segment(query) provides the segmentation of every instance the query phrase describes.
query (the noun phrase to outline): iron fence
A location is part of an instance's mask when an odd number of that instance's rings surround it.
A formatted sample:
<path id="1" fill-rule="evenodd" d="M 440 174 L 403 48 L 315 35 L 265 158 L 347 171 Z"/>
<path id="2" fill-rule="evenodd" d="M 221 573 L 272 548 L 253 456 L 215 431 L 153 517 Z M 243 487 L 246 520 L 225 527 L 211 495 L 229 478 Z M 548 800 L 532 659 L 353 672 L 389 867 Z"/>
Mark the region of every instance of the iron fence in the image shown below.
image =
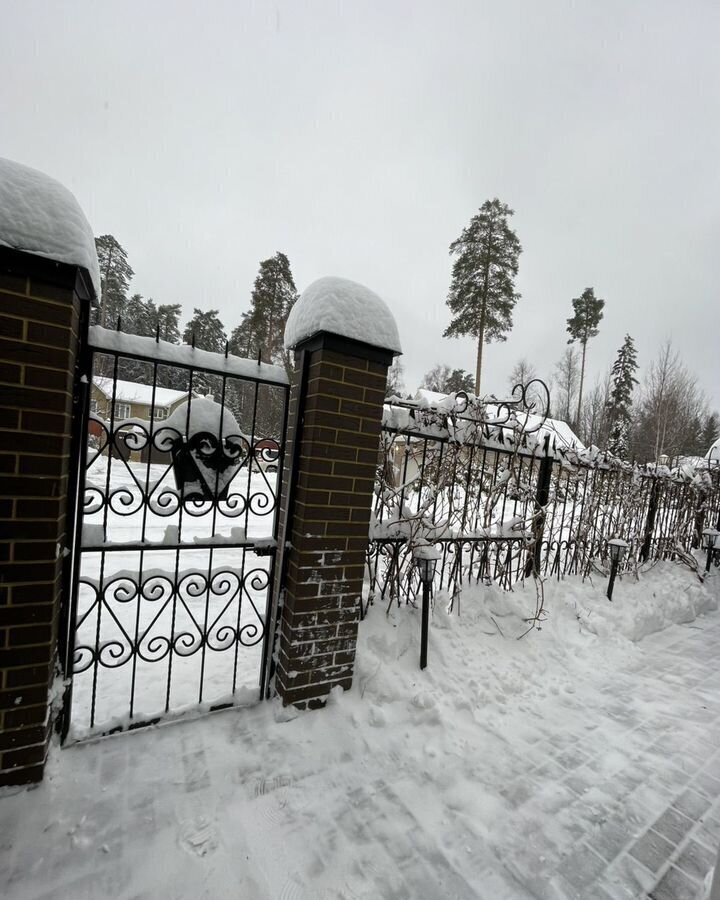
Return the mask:
<path id="1" fill-rule="evenodd" d="M 134 727 L 192 707 L 218 707 L 256 699 L 267 678 L 269 633 L 266 625 L 276 546 L 289 388 L 285 370 L 271 365 L 94 327 L 90 327 L 78 371 L 74 492 L 79 499 L 73 515 L 72 562 L 68 569 L 70 606 L 65 610 L 65 639 L 61 654 L 69 689 L 65 698 L 64 736 L 72 723 L 77 736 Z"/>
<path id="2" fill-rule="evenodd" d="M 494 583 L 506 589 L 530 574 L 558 578 L 609 570 L 608 539 L 624 537 L 630 545 L 620 571 L 685 554 L 698 545 L 703 526 L 715 525 L 720 516 L 720 466 L 661 468 L 626 464 L 606 454 L 574 447 L 563 428 L 546 417 L 546 389 L 534 382 L 535 402 L 530 402 L 530 389 L 518 388 L 511 402 L 469 403 L 466 394 L 432 409 L 415 402 L 386 403 L 368 557 L 370 585 L 368 604 L 378 599 L 389 603 L 414 598 L 419 587 L 411 552 L 418 542 L 435 544 L 439 555 L 433 588 L 456 598 L 463 583 Z"/>

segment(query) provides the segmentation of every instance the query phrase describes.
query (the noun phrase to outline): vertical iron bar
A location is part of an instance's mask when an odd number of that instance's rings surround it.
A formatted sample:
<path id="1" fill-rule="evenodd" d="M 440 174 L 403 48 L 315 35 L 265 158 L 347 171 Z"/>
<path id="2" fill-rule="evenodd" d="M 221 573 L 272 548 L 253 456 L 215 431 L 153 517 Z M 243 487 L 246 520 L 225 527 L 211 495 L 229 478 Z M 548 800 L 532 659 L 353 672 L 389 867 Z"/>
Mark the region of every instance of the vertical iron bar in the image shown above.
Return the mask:
<path id="1" fill-rule="evenodd" d="M 61 712 L 58 722 L 61 742 L 65 741 L 71 724 L 75 638 L 82 543 L 82 532 L 88 440 L 89 410 L 92 380 L 93 356 L 88 339 L 89 311 L 83 303 L 80 311 L 78 355 L 72 422 L 72 438 L 70 452 L 71 467 L 68 479 L 68 505 L 66 523 L 67 546 L 64 550 L 62 573 L 62 595 L 59 652 L 65 685 Z"/>
<path id="2" fill-rule="evenodd" d="M 422 609 L 421 632 L 421 642 L 420 669 L 423 670 L 427 667 L 427 658 L 429 631 L 429 600 L 430 590 L 429 583 L 423 579 L 422 588 Z"/>

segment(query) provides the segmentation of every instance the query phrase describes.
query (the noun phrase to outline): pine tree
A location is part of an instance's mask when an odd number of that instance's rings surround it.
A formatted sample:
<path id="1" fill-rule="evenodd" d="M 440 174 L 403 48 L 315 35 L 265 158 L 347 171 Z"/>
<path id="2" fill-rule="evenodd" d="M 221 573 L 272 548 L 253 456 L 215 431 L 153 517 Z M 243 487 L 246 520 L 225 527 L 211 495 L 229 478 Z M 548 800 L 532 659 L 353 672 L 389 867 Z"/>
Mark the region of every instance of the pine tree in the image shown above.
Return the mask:
<path id="1" fill-rule="evenodd" d="M 580 423 L 587 345 L 589 339 L 598 335 L 598 326 L 603 317 L 604 300 L 595 297 L 594 288 L 586 288 L 580 297 L 572 300 L 574 312 L 573 316 L 567 320 L 567 331 L 570 335 L 568 345 L 576 342 L 581 343 L 582 349 L 577 408 L 575 419 L 575 424 Z"/>
<path id="2" fill-rule="evenodd" d="M 160 340 L 177 344 L 181 342 L 180 322 L 181 304 L 162 304 L 157 307 L 153 332 Z M 157 371 L 157 380 L 158 386 L 184 391 L 188 389 L 188 375 L 187 371 L 176 367 L 160 365 Z"/>
<path id="3" fill-rule="evenodd" d="M 180 328 L 180 322 L 181 304 L 162 304 L 157 307 L 156 322 L 157 333 L 160 340 L 166 341 L 172 343 L 179 344 L 181 339 Z"/>
<path id="4" fill-rule="evenodd" d="M 196 348 L 218 353 L 224 353 L 226 345 L 226 333 L 223 325 L 218 316 L 218 310 L 203 311 L 195 307 L 193 317 L 186 325 L 183 337 L 184 343 L 191 344 Z M 203 372 L 194 372 L 191 391 L 195 394 L 211 395 L 220 403 L 222 392 L 222 379 L 218 376 L 210 375 Z"/>
<path id="5" fill-rule="evenodd" d="M 230 351 L 236 355 L 284 366 L 289 378 L 293 370 L 293 353 L 284 350 L 284 332 L 288 315 L 297 298 L 297 292 L 288 257 L 279 251 L 274 256 L 262 261 L 252 291 L 249 311 L 243 314 L 240 324 L 233 330 L 229 343 Z M 283 399 L 280 390 L 267 386 L 261 386 L 256 394 L 251 385 L 232 384 L 230 402 L 237 419 L 248 432 L 254 427 L 256 433 L 278 439 L 282 426 Z"/>
<path id="6" fill-rule="evenodd" d="M 144 336 L 155 336 L 156 331 L 157 313 L 153 299 L 144 299 L 141 294 L 137 293 L 132 295 L 126 300 L 120 318 L 122 331 L 126 333 Z"/>
<path id="7" fill-rule="evenodd" d="M 193 316 L 186 325 L 183 337 L 184 342 L 197 348 L 215 352 L 225 352 L 226 333 L 223 325 L 219 318 L 218 310 L 203 311 L 194 307 Z"/>
<path id="8" fill-rule="evenodd" d="M 455 393 L 462 391 L 468 393 L 472 393 L 474 389 L 475 383 L 473 376 L 464 369 L 453 369 L 446 383 L 446 393 Z"/>
<path id="9" fill-rule="evenodd" d="M 288 257 L 279 251 L 272 257 L 262 261 L 251 295 L 250 310 L 243 315 L 240 324 L 233 330 L 230 340 L 231 352 L 255 360 L 259 355 L 264 361 L 286 366 L 288 375 L 292 375 L 292 356 L 284 350 L 284 331 L 288 315 L 297 298 L 297 292 Z"/>
<path id="10" fill-rule="evenodd" d="M 458 239 L 450 245 L 450 254 L 455 257 L 447 303 L 454 317 L 443 336 L 452 337 L 471 335 L 477 339 L 477 352 L 475 382 L 475 393 L 480 394 L 482 367 L 483 343 L 506 340 L 506 334 L 512 327 L 512 312 L 520 296 L 515 290 L 514 280 L 518 271 L 518 260 L 522 249 L 516 234 L 508 225 L 508 219 L 514 212 L 496 198 L 485 202 Z"/>
<path id="11" fill-rule="evenodd" d="M 100 308 L 97 317 L 98 324 L 108 328 L 115 328 L 118 316 L 123 316 L 130 281 L 135 274 L 128 262 L 126 252 L 113 235 L 103 235 L 95 239 L 101 279 L 101 287 Z"/>
<path id="12" fill-rule="evenodd" d="M 125 300 L 122 313 L 119 318 L 121 330 L 125 333 L 143 336 L 155 336 L 157 310 L 152 299 L 145 299 L 140 293 L 135 293 Z M 152 383 L 154 365 L 134 359 L 124 357 L 119 360 L 118 374 L 121 379 L 147 384 Z"/>
<path id="13" fill-rule="evenodd" d="M 632 398 L 634 389 L 638 382 L 635 376 L 638 367 L 636 350 L 631 335 L 626 335 L 623 344 L 619 350 L 611 371 L 612 385 L 607 407 L 610 420 L 610 433 L 608 441 L 608 450 L 617 456 L 625 458 L 629 455 L 632 418 Z"/>

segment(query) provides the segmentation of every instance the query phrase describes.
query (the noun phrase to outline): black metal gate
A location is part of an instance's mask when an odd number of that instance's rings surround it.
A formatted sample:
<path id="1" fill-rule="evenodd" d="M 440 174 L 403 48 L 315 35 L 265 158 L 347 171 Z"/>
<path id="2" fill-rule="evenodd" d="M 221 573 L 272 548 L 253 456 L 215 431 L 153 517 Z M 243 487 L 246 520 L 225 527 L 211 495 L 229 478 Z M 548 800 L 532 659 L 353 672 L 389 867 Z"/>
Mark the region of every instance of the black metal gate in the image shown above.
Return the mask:
<path id="1" fill-rule="evenodd" d="M 255 702 L 266 691 L 271 648 L 270 601 L 275 559 L 289 392 L 287 375 L 281 367 L 94 327 L 89 328 L 78 373 L 76 431 L 70 494 L 75 496 L 69 551 L 61 658 L 67 683 L 61 733 L 74 739 L 150 724 L 180 713 Z"/>

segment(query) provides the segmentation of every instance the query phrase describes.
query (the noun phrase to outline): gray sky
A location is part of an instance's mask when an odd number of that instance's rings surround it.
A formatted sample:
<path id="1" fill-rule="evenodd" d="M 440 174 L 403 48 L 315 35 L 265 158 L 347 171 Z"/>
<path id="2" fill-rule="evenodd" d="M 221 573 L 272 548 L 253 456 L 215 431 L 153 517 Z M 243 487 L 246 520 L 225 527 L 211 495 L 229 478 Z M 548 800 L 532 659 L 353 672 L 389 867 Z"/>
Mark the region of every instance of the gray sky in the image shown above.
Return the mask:
<path id="1" fill-rule="evenodd" d="M 522 244 L 515 327 L 505 344 L 492 344 L 485 354 L 484 388 L 502 392 L 512 365 L 524 355 L 546 376 L 564 349 L 572 298 L 591 285 L 607 304 L 600 336 L 589 345 L 589 380 L 610 364 L 627 331 L 635 337 L 642 366 L 669 335 L 716 406 L 720 408 L 720 294 L 718 286 L 720 203 L 720 5 L 716 2 L 430 2 L 214 2 L 2 2 L 0 52 L 0 155 L 40 168 L 74 190 L 97 234 L 111 232 L 124 244 L 136 273 L 132 288 L 161 302 L 219 308 L 229 329 L 247 306 L 259 260 L 280 249 L 288 254 L 299 290 L 321 275 L 339 275 L 362 282 L 385 298 L 399 321 L 408 389 L 437 361 L 474 370 L 473 342 L 443 339 L 451 261 L 447 248 L 485 199 L 497 196 L 516 210 L 514 224 Z"/>

